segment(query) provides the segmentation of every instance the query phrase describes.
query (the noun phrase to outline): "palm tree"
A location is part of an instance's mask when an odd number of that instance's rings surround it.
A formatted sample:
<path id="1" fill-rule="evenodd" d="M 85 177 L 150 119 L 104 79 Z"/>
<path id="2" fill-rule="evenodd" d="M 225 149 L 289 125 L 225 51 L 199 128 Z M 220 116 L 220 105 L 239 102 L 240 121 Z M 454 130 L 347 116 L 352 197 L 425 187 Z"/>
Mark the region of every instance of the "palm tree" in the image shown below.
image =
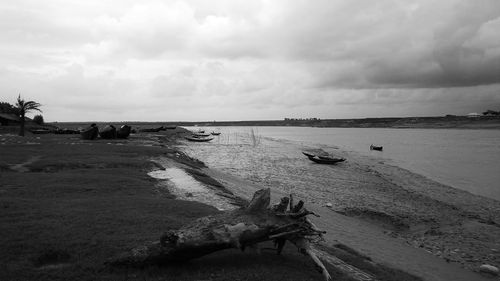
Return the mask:
<path id="1" fill-rule="evenodd" d="M 43 112 L 38 108 L 42 105 L 34 101 L 26 101 L 22 99 L 20 95 L 19 95 L 17 99 L 16 107 L 17 107 L 18 114 L 20 118 L 20 129 L 19 134 L 20 136 L 24 136 L 25 116 L 25 114 L 33 110 L 38 110 L 36 111 Z"/>

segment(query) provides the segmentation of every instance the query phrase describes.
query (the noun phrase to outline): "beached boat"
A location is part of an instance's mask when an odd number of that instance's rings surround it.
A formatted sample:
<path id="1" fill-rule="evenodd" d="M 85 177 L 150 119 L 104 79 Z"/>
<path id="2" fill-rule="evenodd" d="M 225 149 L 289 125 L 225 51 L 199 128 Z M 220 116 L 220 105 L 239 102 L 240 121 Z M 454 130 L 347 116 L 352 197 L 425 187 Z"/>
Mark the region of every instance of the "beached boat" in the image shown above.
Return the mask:
<path id="1" fill-rule="evenodd" d="M 185 139 L 189 140 L 187 141 L 200 142 L 207 142 L 213 140 L 213 137 L 204 137 L 197 135 L 192 135 L 190 136 L 186 136 Z"/>
<path id="2" fill-rule="evenodd" d="M 131 126 L 127 125 L 122 125 L 117 131 L 116 136 L 117 138 L 122 139 L 127 139 L 131 132 Z"/>
<path id="3" fill-rule="evenodd" d="M 47 134 L 52 132 L 52 130 L 44 128 L 41 128 L 37 129 L 31 129 L 30 132 L 34 134 Z"/>
<path id="4" fill-rule="evenodd" d="M 213 135 L 217 136 L 221 134 L 221 132 L 211 132 L 211 135 Z"/>
<path id="5" fill-rule="evenodd" d="M 99 132 L 100 137 L 104 139 L 115 139 L 117 136 L 117 131 L 116 129 L 113 125 L 109 125 L 104 128 L 104 129 Z"/>
<path id="6" fill-rule="evenodd" d="M 307 152 L 302 152 L 305 156 L 310 157 L 315 157 L 315 155 Z"/>
<path id="7" fill-rule="evenodd" d="M 376 146 L 372 144 L 371 146 L 370 144 L 370 150 L 374 150 L 381 151 L 383 150 L 383 147 L 381 146 Z"/>
<path id="8" fill-rule="evenodd" d="M 320 156 L 316 156 L 314 157 L 308 157 L 308 159 L 316 163 L 323 164 L 334 164 L 345 161 L 347 159 L 343 158 L 329 157 Z"/>
<path id="9" fill-rule="evenodd" d="M 54 131 L 54 134 L 79 134 L 80 132 L 79 130 L 75 130 L 63 128 L 64 129 L 58 128 Z"/>
<path id="10" fill-rule="evenodd" d="M 193 131 L 192 136 L 201 137 L 208 137 L 212 135 L 210 133 L 206 133 L 203 131 L 200 132 L 199 130 L 198 132 L 194 132 Z"/>
<path id="11" fill-rule="evenodd" d="M 159 132 L 160 130 L 164 130 L 164 128 L 162 125 L 161 127 L 155 128 L 151 128 L 139 129 L 139 132 Z"/>
<path id="12" fill-rule="evenodd" d="M 313 154 L 306 152 L 302 152 L 304 155 L 308 157 L 308 159 L 316 163 L 323 164 L 334 164 L 345 161 L 346 159 L 341 157 L 337 157 L 323 156 Z"/>
<path id="13" fill-rule="evenodd" d="M 93 140 L 97 138 L 99 131 L 99 130 L 96 124 L 92 124 L 91 126 L 87 128 L 80 131 L 81 138 L 85 140 Z"/>

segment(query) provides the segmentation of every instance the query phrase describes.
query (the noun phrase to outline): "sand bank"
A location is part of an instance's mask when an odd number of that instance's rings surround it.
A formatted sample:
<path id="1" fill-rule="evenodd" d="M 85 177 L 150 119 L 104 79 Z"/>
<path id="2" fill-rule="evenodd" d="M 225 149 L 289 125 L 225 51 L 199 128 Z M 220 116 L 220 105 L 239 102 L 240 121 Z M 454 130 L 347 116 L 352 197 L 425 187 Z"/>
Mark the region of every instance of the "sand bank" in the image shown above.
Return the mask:
<path id="1" fill-rule="evenodd" d="M 488 280 L 488 279 L 462 267 L 457 263 L 451 263 L 422 248 L 413 246 L 404 239 L 388 235 L 387 230 L 380 225 L 361 218 L 349 217 L 338 213 L 323 205 L 306 203 L 310 209 L 322 216 L 318 218 L 312 218 L 312 221 L 322 229 L 327 231 L 326 238 L 326 244 L 331 244 L 338 242 L 357 250 L 378 262 L 383 263 L 421 277 L 425 280 Z M 217 179 L 237 195 L 247 198 L 256 190 L 261 187 L 244 181 L 236 177 L 211 169 L 205 168 L 204 172 Z M 272 195 L 274 202 L 286 194 L 273 189 Z"/>
<path id="2" fill-rule="evenodd" d="M 482 264 L 491 264 L 499 267 L 500 230 L 498 221 L 500 206 L 499 202 L 449 187 L 403 169 L 389 165 L 369 157 L 348 155 L 349 160 L 342 168 L 336 169 L 337 177 L 333 187 L 337 193 L 333 199 L 302 190 L 295 195 L 314 205 L 314 210 L 323 215 L 316 222 L 328 231 L 329 242 L 338 241 L 351 247 L 379 261 L 387 263 L 429 280 L 481 280 L 482 276 L 476 273 Z M 269 185 L 265 180 L 252 178 L 250 182 L 219 170 L 206 169 L 206 173 L 217 179 L 237 195 L 248 198 L 257 189 L 263 186 L 272 188 L 275 197 L 285 196 L 286 190 L 280 185 Z M 332 203 L 332 208 L 325 208 L 326 203 Z M 242 171 L 243 176 L 249 171 Z"/>

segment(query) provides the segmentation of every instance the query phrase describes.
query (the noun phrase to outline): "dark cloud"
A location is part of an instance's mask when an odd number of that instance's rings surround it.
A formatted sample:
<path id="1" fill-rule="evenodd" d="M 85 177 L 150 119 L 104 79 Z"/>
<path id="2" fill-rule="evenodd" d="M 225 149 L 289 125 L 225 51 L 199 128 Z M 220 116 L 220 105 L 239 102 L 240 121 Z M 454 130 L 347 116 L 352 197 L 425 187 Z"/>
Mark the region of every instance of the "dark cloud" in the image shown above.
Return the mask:
<path id="1" fill-rule="evenodd" d="M 244 1 L 228 0 L 206 1 L 202 0 L 168 1 L 155 0 L 137 1 L 19 0 L 0 4 L 0 53 L 0 89 L 2 96 L 21 91 L 46 105 L 46 114 L 54 114 L 52 119 L 74 118 L 77 114 L 80 120 L 125 118 L 115 108 L 128 108 L 128 119 L 206 119 L 228 116 L 241 119 L 263 116 L 277 118 L 312 112 L 323 118 L 405 114 L 418 115 L 479 111 L 497 103 L 500 86 L 500 6 L 497 0 L 466 1 L 462 0 L 422 0 L 415 2 L 388 0 L 363 1 L 327 0 L 306 1 L 302 0 Z M 70 114 L 68 108 L 74 108 L 75 114 Z"/>

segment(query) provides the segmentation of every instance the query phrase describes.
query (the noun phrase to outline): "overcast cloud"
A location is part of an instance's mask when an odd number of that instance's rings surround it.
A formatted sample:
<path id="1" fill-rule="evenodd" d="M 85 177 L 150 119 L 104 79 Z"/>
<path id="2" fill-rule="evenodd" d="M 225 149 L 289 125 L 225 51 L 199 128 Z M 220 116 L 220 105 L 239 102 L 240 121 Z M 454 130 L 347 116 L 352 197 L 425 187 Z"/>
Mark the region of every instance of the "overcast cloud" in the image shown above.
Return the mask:
<path id="1" fill-rule="evenodd" d="M 285 0 L 239 1 L 231 0 L 139 1 L 13 0 L 0 3 L 0 100 L 14 103 L 18 94 L 43 104 L 43 115 L 47 121 L 133 120 L 150 121 L 276 119 L 287 117 L 352 118 L 387 116 L 425 116 L 479 112 L 489 109 L 500 110 L 500 2 L 496 0 L 470 0 L 413 1 L 381 0 L 368 1 L 352 0 Z"/>

